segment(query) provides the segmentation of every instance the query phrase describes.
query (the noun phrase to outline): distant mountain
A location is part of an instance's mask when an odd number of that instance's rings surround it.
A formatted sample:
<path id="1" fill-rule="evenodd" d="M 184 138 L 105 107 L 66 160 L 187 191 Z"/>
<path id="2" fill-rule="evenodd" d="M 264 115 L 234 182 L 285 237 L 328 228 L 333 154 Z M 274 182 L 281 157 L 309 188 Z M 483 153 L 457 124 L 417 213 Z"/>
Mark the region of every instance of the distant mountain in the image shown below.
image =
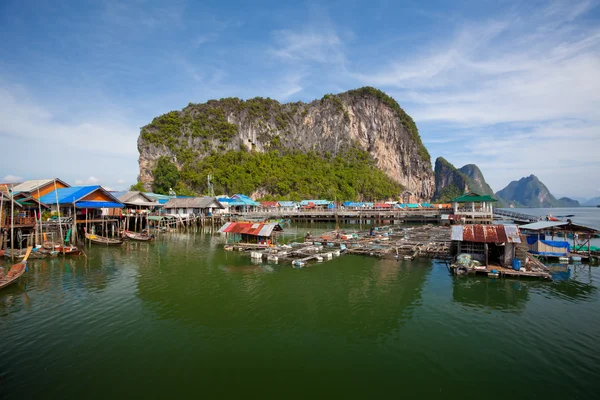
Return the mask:
<path id="1" fill-rule="evenodd" d="M 579 201 L 567 197 L 563 197 L 558 200 L 560 204 L 560 207 L 580 207 L 580 205 Z"/>
<path id="2" fill-rule="evenodd" d="M 483 195 L 486 194 L 494 196 L 494 192 L 490 186 L 486 182 L 482 172 L 476 165 L 472 164 L 467 164 L 458 170 L 469 178 L 470 178 L 470 185 L 469 190 Z"/>
<path id="3" fill-rule="evenodd" d="M 529 175 L 531 176 L 522 178 L 518 181 L 513 181 L 506 187 L 495 194 L 512 206 L 519 207 L 560 207 L 561 203 L 551 194 L 546 186 L 534 175 Z"/>
<path id="4" fill-rule="evenodd" d="M 596 197 L 587 201 L 582 204 L 584 206 L 596 206 L 600 205 L 600 197 Z"/>
<path id="5" fill-rule="evenodd" d="M 436 159 L 434 172 L 435 176 L 435 186 L 434 201 L 445 202 L 466 192 L 475 192 L 483 195 L 487 194 L 496 197 L 493 191 L 486 181 L 480 169 L 475 164 L 468 164 L 459 169 L 442 157 Z M 500 208 L 505 204 L 495 204 Z"/>

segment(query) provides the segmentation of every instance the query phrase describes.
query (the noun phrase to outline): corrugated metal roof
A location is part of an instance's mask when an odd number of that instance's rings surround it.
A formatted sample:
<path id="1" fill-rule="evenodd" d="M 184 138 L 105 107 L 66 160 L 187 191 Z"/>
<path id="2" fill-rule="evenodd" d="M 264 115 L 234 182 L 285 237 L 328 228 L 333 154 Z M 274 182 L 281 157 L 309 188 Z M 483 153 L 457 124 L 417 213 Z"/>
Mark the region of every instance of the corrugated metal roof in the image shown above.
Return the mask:
<path id="1" fill-rule="evenodd" d="M 55 181 L 55 177 L 51 179 L 46 179 L 32 180 L 26 181 L 14 186 L 13 190 L 16 192 L 31 192 L 36 190 L 40 187 L 47 185 L 47 184 Z M 63 183 L 65 182 L 60 181 Z"/>
<path id="2" fill-rule="evenodd" d="M 261 204 L 263 207 L 278 207 L 279 205 L 280 204 L 276 201 L 265 201 L 261 202 Z"/>
<path id="3" fill-rule="evenodd" d="M 521 229 L 530 230 L 541 230 L 559 226 L 566 225 L 568 224 L 568 222 L 556 221 L 540 221 L 534 223 L 523 225 L 520 226 Z"/>
<path id="4" fill-rule="evenodd" d="M 175 198 L 173 198 L 167 201 L 164 205 L 164 209 L 183 208 L 224 208 L 222 205 L 215 197 L 206 196 L 204 197 Z"/>
<path id="5" fill-rule="evenodd" d="M 476 224 L 472 225 L 458 225 L 452 226 L 451 240 L 480 243 L 521 243 L 519 228 L 515 225 L 485 225 Z"/>
<path id="6" fill-rule="evenodd" d="M 228 222 L 219 229 L 218 233 L 230 233 L 245 234 L 254 236 L 269 237 L 271 236 L 273 231 L 280 231 L 284 229 L 277 223 L 262 223 L 240 222 Z"/>

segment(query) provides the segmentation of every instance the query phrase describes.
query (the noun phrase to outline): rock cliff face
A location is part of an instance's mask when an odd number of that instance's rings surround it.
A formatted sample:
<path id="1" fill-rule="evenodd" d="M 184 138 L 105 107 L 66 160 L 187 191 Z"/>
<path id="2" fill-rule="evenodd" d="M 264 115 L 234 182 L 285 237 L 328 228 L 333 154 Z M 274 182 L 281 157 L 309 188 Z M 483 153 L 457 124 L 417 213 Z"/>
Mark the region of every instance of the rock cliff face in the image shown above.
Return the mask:
<path id="1" fill-rule="evenodd" d="M 551 194 L 546 186 L 534 175 L 530 175 L 529 177 L 524 177 L 517 181 L 512 181 L 508 186 L 496 193 L 496 195 L 515 207 L 560 207 L 561 205 L 559 201 Z"/>
<path id="2" fill-rule="evenodd" d="M 467 192 L 475 192 L 482 195 L 490 195 L 500 200 L 495 206 L 500 207 L 504 206 L 503 201 L 495 196 L 493 191 L 486 181 L 480 169 L 475 164 L 469 164 L 457 169 L 453 165 L 440 156 L 436 161 L 435 166 L 435 181 L 436 189 L 434 199 L 438 201 L 448 201 L 452 198 Z"/>
<path id="3" fill-rule="evenodd" d="M 472 164 L 468 164 L 459 169 L 460 171 L 467 176 L 470 180 L 470 191 L 473 191 L 483 195 L 487 194 L 493 196 L 494 196 L 494 192 L 487 182 L 486 182 L 482 172 L 476 165 Z"/>
<path id="4" fill-rule="evenodd" d="M 434 200 L 443 201 L 448 201 L 452 197 L 454 197 L 471 190 L 469 185 L 470 181 L 467 176 L 442 157 L 437 157 L 435 164 L 435 187 Z"/>
<path id="5" fill-rule="evenodd" d="M 170 159 L 181 169 L 194 160 L 226 151 L 244 151 L 267 152 L 275 149 L 281 152 L 312 152 L 327 157 L 332 157 L 354 148 L 364 150 L 374 159 L 376 166 L 392 179 L 423 200 L 432 198 L 434 191 L 434 178 L 428 153 L 422 143 L 414 121 L 388 96 L 374 88 L 362 88 L 335 95 L 326 95 L 319 101 L 281 104 L 274 100 L 257 98 L 244 101 L 236 98 L 213 100 L 203 104 L 190 104 L 181 111 L 174 111 L 155 118 L 152 123 L 143 127 L 138 142 L 140 174 L 138 179 L 149 191 L 153 181 L 153 171 L 159 158 L 164 155 Z"/>

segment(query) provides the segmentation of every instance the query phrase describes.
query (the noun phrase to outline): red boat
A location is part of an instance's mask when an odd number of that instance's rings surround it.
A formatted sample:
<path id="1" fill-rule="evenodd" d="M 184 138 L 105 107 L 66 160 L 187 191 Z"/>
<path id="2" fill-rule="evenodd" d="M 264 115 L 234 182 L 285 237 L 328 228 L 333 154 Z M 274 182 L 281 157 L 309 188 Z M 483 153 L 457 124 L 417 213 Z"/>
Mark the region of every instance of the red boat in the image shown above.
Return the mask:
<path id="1" fill-rule="evenodd" d="M 26 254 L 24 258 L 20 263 L 14 264 L 6 275 L 0 275 L 0 289 L 8 286 L 16 282 L 18 278 L 22 276 L 26 269 L 27 265 L 27 259 L 32 251 L 32 247 L 29 247 Z"/>

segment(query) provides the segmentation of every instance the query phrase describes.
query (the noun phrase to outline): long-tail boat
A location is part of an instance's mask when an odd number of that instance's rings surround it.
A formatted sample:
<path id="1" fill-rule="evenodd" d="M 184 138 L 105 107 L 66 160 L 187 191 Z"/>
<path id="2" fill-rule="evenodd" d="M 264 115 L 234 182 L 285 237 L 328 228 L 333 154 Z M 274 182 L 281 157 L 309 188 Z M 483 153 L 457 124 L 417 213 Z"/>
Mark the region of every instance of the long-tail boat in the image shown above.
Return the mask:
<path id="1" fill-rule="evenodd" d="M 6 275 L 0 275 L 0 289 L 4 288 L 16 282 L 18 278 L 22 276 L 25 271 L 27 267 L 27 260 L 32 250 L 32 247 L 29 247 L 25 256 L 21 262 L 14 264 Z"/>
<path id="2" fill-rule="evenodd" d="M 90 240 L 91 243 L 96 244 L 107 246 L 117 246 L 121 245 L 125 242 L 124 241 L 120 239 L 113 239 L 93 234 L 90 234 L 86 232 L 85 235 L 86 239 Z"/>
<path id="3" fill-rule="evenodd" d="M 126 231 L 124 231 L 123 236 L 128 239 L 136 241 L 150 241 L 154 239 L 155 238 L 154 234 L 150 235 L 146 233 L 138 233 Z"/>

